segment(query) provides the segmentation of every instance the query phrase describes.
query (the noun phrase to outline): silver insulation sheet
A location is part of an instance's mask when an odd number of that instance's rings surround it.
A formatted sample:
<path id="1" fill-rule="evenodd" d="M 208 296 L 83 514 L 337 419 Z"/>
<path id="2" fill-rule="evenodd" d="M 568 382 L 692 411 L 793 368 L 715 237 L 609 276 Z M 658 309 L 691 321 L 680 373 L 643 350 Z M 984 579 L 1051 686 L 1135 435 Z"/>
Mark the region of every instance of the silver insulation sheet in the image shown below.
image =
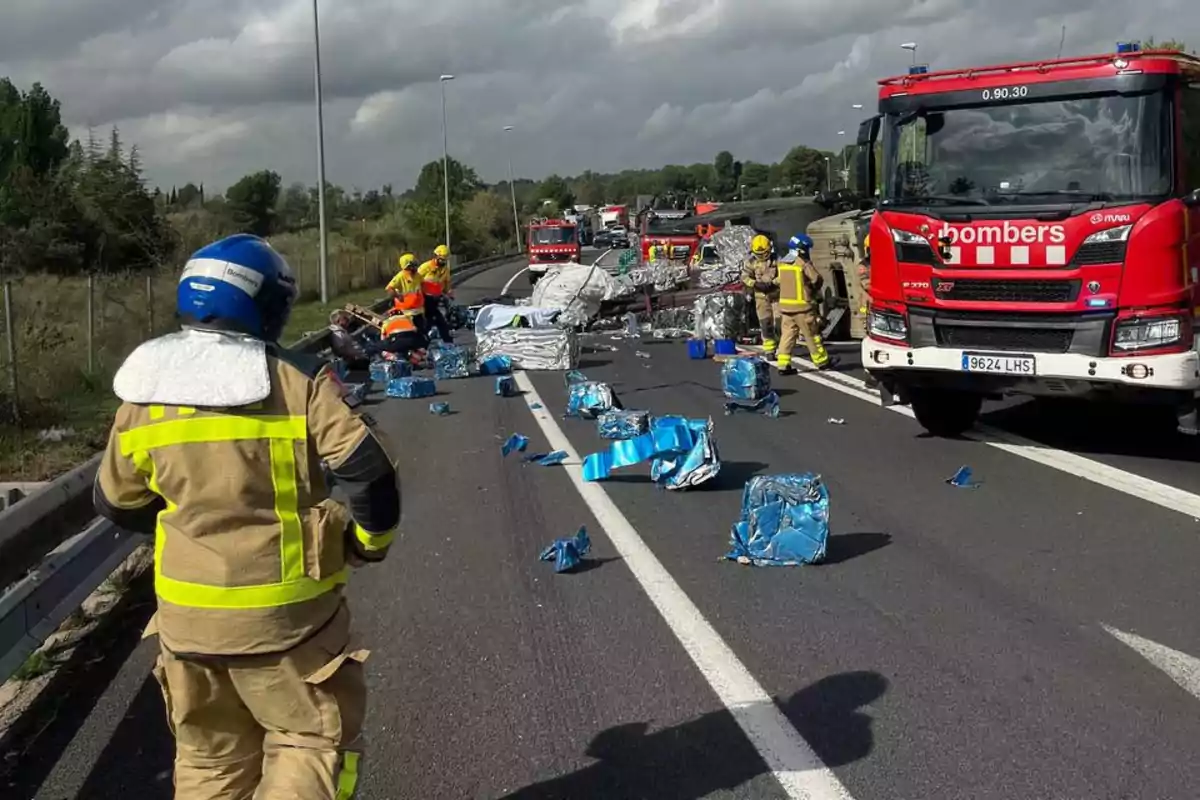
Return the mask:
<path id="1" fill-rule="evenodd" d="M 504 328 L 477 333 L 476 356 L 479 361 L 491 356 L 508 356 L 512 361 L 514 367 L 527 370 L 569 370 L 577 368 L 580 354 L 580 344 L 579 335 L 571 330 L 556 328 Z"/>

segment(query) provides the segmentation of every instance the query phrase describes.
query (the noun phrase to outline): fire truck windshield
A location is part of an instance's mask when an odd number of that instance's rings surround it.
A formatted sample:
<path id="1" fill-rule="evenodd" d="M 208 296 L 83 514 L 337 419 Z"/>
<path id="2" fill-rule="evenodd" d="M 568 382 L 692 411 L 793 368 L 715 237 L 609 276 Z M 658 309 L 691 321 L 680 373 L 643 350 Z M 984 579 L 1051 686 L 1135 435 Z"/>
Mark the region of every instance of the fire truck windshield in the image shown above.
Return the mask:
<path id="1" fill-rule="evenodd" d="M 575 228 L 563 226 L 532 228 L 532 245 L 548 245 L 569 244 L 575 241 L 576 233 Z"/>
<path id="2" fill-rule="evenodd" d="M 1113 201 L 1168 195 L 1172 189 L 1172 107 L 1164 92 L 1149 92 L 1131 95 L 1111 94 L 1040 99 L 1031 102 L 931 109 L 885 116 L 885 198 L 889 205 L 976 205 Z"/>

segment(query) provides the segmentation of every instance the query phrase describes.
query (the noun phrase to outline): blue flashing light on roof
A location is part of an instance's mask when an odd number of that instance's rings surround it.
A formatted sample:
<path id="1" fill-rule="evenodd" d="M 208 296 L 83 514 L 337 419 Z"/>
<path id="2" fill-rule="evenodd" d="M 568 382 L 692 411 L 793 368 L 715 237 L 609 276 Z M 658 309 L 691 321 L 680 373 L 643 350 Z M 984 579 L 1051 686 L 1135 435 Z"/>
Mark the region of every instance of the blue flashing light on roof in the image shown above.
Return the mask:
<path id="1" fill-rule="evenodd" d="M 929 70 L 928 65 L 914 65 L 909 67 L 908 74 L 912 75 L 927 74 Z"/>
<path id="2" fill-rule="evenodd" d="M 1141 50 L 1141 46 L 1139 42 L 1117 42 L 1117 53 L 1125 53 L 1138 52 Z"/>

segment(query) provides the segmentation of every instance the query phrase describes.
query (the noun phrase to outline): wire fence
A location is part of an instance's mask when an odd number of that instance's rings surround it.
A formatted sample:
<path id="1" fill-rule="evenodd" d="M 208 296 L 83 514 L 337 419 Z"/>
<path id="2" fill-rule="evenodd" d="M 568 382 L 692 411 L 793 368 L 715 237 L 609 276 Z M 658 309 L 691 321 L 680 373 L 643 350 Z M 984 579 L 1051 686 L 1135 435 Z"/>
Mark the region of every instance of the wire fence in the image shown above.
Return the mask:
<path id="1" fill-rule="evenodd" d="M 0 390 L 0 424 L 37 423 L 43 415 L 38 413 L 112 372 L 139 343 L 173 329 L 176 286 L 182 265 L 147 272 L 72 276 L 31 275 L 3 281 L 3 327 L 2 370 L 5 385 Z M 400 251 L 331 252 L 327 262 L 330 297 L 385 284 L 392 277 Z M 319 257 L 313 252 L 285 253 L 298 279 L 301 303 L 319 298 Z"/>

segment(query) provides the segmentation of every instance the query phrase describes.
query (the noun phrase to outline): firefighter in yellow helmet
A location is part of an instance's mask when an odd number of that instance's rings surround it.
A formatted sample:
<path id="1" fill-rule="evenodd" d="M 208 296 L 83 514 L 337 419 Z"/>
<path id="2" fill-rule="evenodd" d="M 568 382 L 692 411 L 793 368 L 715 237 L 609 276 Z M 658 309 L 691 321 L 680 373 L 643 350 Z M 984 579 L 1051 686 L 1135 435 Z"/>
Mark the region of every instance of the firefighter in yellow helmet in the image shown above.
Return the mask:
<path id="1" fill-rule="evenodd" d="M 452 343 L 452 338 L 449 325 L 441 307 L 442 297 L 453 298 L 449 260 L 450 252 L 448 247 L 444 244 L 436 246 L 432 258 L 420 265 L 418 272 L 422 282 L 422 289 L 425 300 L 425 325 L 431 335 L 435 327 L 443 343 Z"/>
<path id="2" fill-rule="evenodd" d="M 187 263 L 177 288 L 177 308 L 184 330 L 142 343 L 122 365 L 112 384 L 121 404 L 96 476 L 94 495 L 97 512 L 127 530 L 153 534 L 157 611 L 145 635 L 159 634 L 160 653 L 153 673 L 161 686 L 175 743 L 174 796 L 180 800 L 320 799 L 352 798 L 360 768 L 360 735 L 367 701 L 363 664 L 369 653 L 351 642 L 349 613 L 343 594 L 350 567 L 384 559 L 400 519 L 400 497 L 394 465 L 368 418 L 357 415 L 328 364 L 281 348 L 277 343 L 296 296 L 295 279 L 285 260 L 262 239 L 241 233 L 200 249 Z M 347 506 L 329 499 L 333 481 L 344 491 Z"/>
<path id="3" fill-rule="evenodd" d="M 757 234 L 752 238 L 749 257 L 745 260 L 742 273 L 742 284 L 753 293 L 756 314 L 762 336 L 763 356 L 769 360 L 774 360 L 778 344 L 775 331 L 775 318 L 779 311 L 778 300 L 779 296 L 778 265 L 773 255 L 771 242 L 765 235 Z"/>
<path id="4" fill-rule="evenodd" d="M 386 287 L 388 294 L 393 297 L 393 310 L 408 315 L 421 335 L 427 335 L 425 315 L 425 298 L 421 278 L 418 272 L 415 257 L 412 253 L 404 253 L 398 260 L 399 270 Z"/>
<path id="5" fill-rule="evenodd" d="M 777 364 L 781 374 L 793 374 L 797 371 L 792 365 L 792 352 L 802 335 L 812 363 L 820 370 L 830 369 L 838 361 L 830 357 L 822 341 L 818 309 L 818 299 L 823 279 L 811 261 L 812 238 L 802 232 L 789 240 L 789 256 L 778 268 L 779 303 L 781 331 Z"/>

